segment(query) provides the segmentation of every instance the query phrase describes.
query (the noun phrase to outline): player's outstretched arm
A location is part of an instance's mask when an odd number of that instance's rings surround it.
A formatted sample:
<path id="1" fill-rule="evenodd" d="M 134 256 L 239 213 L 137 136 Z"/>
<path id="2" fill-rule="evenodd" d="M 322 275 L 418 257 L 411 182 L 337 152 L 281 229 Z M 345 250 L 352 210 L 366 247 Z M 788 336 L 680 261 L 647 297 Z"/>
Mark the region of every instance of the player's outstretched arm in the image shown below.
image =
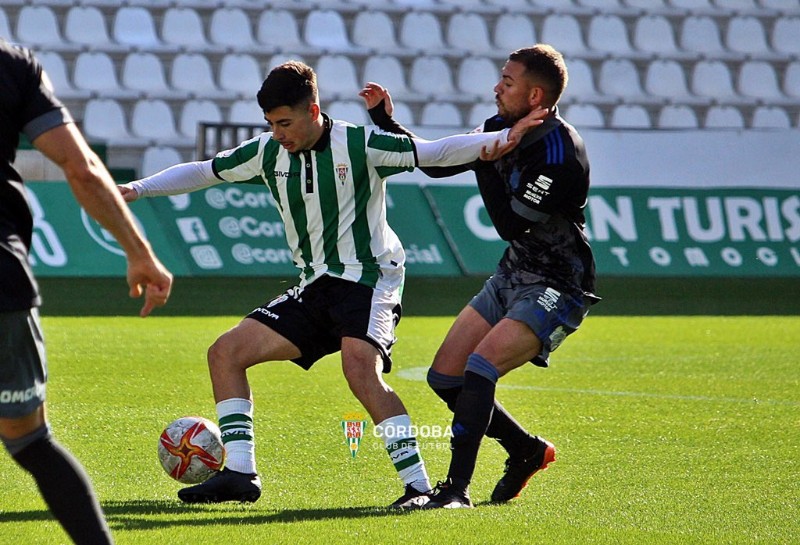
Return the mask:
<path id="1" fill-rule="evenodd" d="M 167 196 L 185 193 L 209 187 L 222 182 L 214 173 L 211 160 L 179 164 L 142 179 L 118 186 L 119 191 L 126 202 L 132 202 L 141 197 Z"/>
<path id="2" fill-rule="evenodd" d="M 91 149 L 75 125 L 68 123 L 45 132 L 34 139 L 32 144 L 62 169 L 73 193 L 81 206 L 106 229 L 111 232 L 125 252 L 128 260 L 127 278 L 131 297 L 140 297 L 144 292 L 145 302 L 139 314 L 143 317 L 148 316 L 154 308 L 165 305 L 170 293 L 173 279 L 171 273 L 163 266 L 137 228 L 130 213 L 105 166 Z"/>

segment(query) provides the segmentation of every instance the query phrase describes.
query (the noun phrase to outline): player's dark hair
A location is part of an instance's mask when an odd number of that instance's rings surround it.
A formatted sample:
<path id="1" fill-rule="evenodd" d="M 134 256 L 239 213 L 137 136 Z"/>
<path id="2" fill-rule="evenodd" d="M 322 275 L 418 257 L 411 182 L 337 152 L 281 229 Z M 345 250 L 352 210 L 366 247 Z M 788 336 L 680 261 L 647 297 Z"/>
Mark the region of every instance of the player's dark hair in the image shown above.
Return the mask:
<path id="1" fill-rule="evenodd" d="M 300 61 L 288 61 L 272 69 L 263 83 L 257 94 L 258 104 L 265 113 L 282 106 L 288 106 L 292 108 L 301 104 L 317 103 L 318 94 L 316 73 L 311 67 Z"/>
<path id="2" fill-rule="evenodd" d="M 547 101 L 549 106 L 557 104 L 568 82 L 568 71 L 562 54 L 550 45 L 544 44 L 537 44 L 533 46 L 519 49 L 510 54 L 508 60 L 518 62 L 525 66 L 527 76 L 538 85 L 544 89 Z"/>

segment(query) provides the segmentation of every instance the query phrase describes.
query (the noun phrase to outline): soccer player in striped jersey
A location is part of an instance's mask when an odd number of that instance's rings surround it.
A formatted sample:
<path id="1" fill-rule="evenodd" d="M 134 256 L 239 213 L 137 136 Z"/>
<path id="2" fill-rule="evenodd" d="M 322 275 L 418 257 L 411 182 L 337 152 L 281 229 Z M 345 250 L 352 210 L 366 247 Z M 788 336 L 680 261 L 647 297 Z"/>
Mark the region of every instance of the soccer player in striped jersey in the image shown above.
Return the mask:
<path id="1" fill-rule="evenodd" d="M 436 354 L 427 378 L 430 386 L 454 413 L 451 461 L 446 481 L 440 483 L 425 508 L 453 508 L 472 507 L 468 486 L 474 473 L 479 446 L 484 434 L 499 441 L 509 455 L 504 473 L 491 495 L 492 502 L 507 502 L 518 496 L 531 477 L 555 460 L 555 448 L 548 440 L 529 434 L 494 397 L 497 379 L 529 361 L 540 367 L 548 367 L 549 356 L 582 322 L 589 309 L 599 298 L 594 294 L 595 276 L 594 261 L 584 227 L 584 214 L 589 186 L 589 162 L 581 135 L 559 115 L 557 104 L 569 78 L 563 55 L 547 44 L 539 44 L 511 52 L 494 89 L 498 113 L 485 121 L 478 131 L 491 131 L 510 126 L 531 112 L 543 108 L 548 112 L 542 124 L 527 134 L 513 152 L 504 156 L 491 152 L 482 154 L 481 160 L 453 168 L 422 169 L 431 177 L 443 177 L 473 169 L 488 214 L 501 238 L 509 243 L 494 274 L 458 316 Z M 391 119 L 391 96 L 380 85 L 372 84 L 361 91 L 374 122 L 386 130 L 414 136 Z"/>
<path id="2" fill-rule="evenodd" d="M 256 470 L 253 425 L 253 399 L 245 371 L 261 362 L 291 360 L 306 370 L 324 356 L 341 350 L 342 369 L 351 391 L 369 413 L 405 486 L 404 494 L 390 506 L 398 508 L 416 508 L 426 504 L 431 487 L 406 408 L 381 375 L 390 370 L 395 327 L 400 318 L 405 256 L 402 245 L 386 221 L 385 177 L 423 165 L 457 165 L 477 159 L 481 152 L 508 153 L 528 130 L 540 123 L 538 110 L 510 129 L 478 135 L 460 135 L 431 142 L 385 133 L 372 126 L 357 126 L 330 118 L 320 111 L 315 72 L 302 62 L 290 61 L 271 70 L 256 97 L 272 129 L 208 160 L 174 166 L 147 178 L 120 187 L 125 200 L 182 193 L 221 183 L 264 182 L 269 189 L 285 225 L 286 239 L 300 273 L 300 284 L 259 307 L 221 337 L 208 350 L 208 361 L 226 455 L 225 469 L 204 483 L 178 491 L 184 502 L 257 501 L 262 487 Z"/>

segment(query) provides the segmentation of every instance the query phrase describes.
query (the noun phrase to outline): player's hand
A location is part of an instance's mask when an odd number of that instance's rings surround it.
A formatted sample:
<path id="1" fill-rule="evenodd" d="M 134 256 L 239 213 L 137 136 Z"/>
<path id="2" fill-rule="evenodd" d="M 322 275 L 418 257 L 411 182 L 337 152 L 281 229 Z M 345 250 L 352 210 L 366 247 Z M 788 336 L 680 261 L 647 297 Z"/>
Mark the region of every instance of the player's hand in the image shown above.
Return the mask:
<path id="1" fill-rule="evenodd" d="M 117 187 L 122 197 L 125 202 L 133 202 L 137 200 L 139 196 L 136 190 L 129 184 L 121 184 L 117 186 Z"/>
<path id="2" fill-rule="evenodd" d="M 170 295 L 173 281 L 173 276 L 155 256 L 151 251 L 138 258 L 129 258 L 128 264 L 127 279 L 130 289 L 129 295 L 133 298 L 138 298 L 144 294 L 145 299 L 144 304 L 140 312 L 141 317 L 147 317 L 154 309 L 165 305 Z"/>
<path id="3" fill-rule="evenodd" d="M 372 82 L 367 82 L 359 94 L 364 100 L 368 110 L 378 106 L 383 99 L 386 113 L 391 117 L 393 113 L 393 104 L 391 96 L 387 89 L 376 83 Z"/>
<path id="4" fill-rule="evenodd" d="M 533 128 L 543 123 L 544 119 L 550 112 L 550 110 L 546 108 L 538 107 L 521 119 L 517 121 L 511 129 L 508 135 L 509 142 L 514 142 L 514 146 L 519 143 L 527 132 Z"/>
<path id="5" fill-rule="evenodd" d="M 516 142 L 510 142 L 500 147 L 499 141 L 495 141 L 491 148 L 486 148 L 488 147 L 483 145 L 480 156 L 480 160 L 490 162 L 497 160 L 510 151 L 516 146 Z"/>

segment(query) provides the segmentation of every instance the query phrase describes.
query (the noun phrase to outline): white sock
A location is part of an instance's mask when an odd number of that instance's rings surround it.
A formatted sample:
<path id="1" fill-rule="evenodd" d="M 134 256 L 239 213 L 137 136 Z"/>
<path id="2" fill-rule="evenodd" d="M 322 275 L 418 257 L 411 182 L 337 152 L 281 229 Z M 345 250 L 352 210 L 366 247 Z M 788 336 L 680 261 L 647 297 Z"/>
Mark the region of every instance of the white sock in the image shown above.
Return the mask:
<path id="1" fill-rule="evenodd" d="M 412 433 L 411 422 L 409 415 L 403 414 L 385 420 L 376 426 L 376 432 L 383 440 L 387 451 L 400 477 L 405 484 L 409 484 L 420 492 L 428 492 L 431 488 L 427 473 L 420 452 L 416 438 Z"/>
<path id="2" fill-rule="evenodd" d="M 241 398 L 231 398 L 217 403 L 216 408 L 226 456 L 225 467 L 231 470 L 248 474 L 256 473 L 255 458 L 254 454 L 255 448 L 253 426 L 253 404 L 250 400 Z"/>

